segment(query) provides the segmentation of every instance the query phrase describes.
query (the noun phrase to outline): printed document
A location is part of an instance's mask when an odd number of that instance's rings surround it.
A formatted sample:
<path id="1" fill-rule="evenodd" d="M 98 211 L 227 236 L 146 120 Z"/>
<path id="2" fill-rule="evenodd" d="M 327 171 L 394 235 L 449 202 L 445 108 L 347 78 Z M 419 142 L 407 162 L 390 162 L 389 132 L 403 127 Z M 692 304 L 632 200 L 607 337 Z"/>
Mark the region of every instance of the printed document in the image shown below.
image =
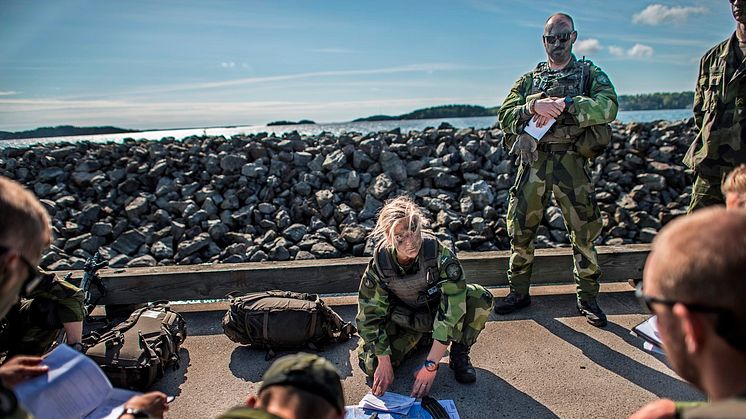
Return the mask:
<path id="1" fill-rule="evenodd" d="M 556 121 L 555 119 L 551 119 L 547 124 L 540 128 L 536 126 L 536 121 L 532 118 L 524 129 L 524 133 L 525 132 L 530 135 L 538 141 L 544 136 L 553 125 Z"/>
<path id="2" fill-rule="evenodd" d="M 63 344 L 56 348 L 46 356 L 42 362 L 49 367 L 48 373 L 28 380 L 16 386 L 14 391 L 22 406 L 35 417 L 52 419 L 77 417 L 94 418 L 117 417 L 122 411 L 122 405 L 131 397 L 140 393 L 114 388 L 104 373 L 93 360 Z"/>

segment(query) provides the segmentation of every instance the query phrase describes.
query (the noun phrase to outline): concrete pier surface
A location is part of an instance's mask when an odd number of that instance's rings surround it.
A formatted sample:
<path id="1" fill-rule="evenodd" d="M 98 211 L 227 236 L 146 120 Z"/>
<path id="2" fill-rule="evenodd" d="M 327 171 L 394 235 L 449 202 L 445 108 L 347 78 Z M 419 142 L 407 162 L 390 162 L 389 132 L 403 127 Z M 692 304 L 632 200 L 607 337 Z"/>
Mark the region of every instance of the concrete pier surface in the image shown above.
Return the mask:
<path id="1" fill-rule="evenodd" d="M 666 364 L 664 357 L 645 351 L 640 338 L 630 334 L 631 328 L 648 317 L 634 296 L 632 289 L 626 282 L 602 284 L 599 303 L 609 317 L 609 326 L 600 329 L 589 325 L 576 311 L 573 285 L 536 286 L 532 288 L 532 306 L 504 317 L 492 314 L 470 356 L 478 372 L 478 381 L 470 386 L 456 383 L 444 357 L 431 393 L 437 399 L 454 399 L 462 418 L 624 418 L 646 403 L 662 397 L 678 400 L 704 400 L 704 396 L 676 375 Z M 181 367 L 168 373 L 152 387 L 178 397 L 171 403 L 167 418 L 209 418 L 243 402 L 248 394 L 256 392 L 263 373 L 272 361 L 265 361 L 265 352 L 236 345 L 223 334 L 221 321 L 227 307 L 225 303 L 174 306 L 185 316 L 189 335 L 181 349 Z M 348 342 L 330 346 L 320 354 L 333 362 L 341 373 L 347 404 L 356 404 L 369 390 L 365 376 L 357 365 L 356 347 L 359 339 L 356 335 Z M 426 352 L 421 350 L 399 368 L 390 391 L 409 395 L 413 381 L 412 374 L 425 358 Z M 353 320 L 356 313 L 356 298 L 352 297 L 324 298 L 346 320 Z M 492 289 L 496 296 L 506 296 L 507 288 Z"/>

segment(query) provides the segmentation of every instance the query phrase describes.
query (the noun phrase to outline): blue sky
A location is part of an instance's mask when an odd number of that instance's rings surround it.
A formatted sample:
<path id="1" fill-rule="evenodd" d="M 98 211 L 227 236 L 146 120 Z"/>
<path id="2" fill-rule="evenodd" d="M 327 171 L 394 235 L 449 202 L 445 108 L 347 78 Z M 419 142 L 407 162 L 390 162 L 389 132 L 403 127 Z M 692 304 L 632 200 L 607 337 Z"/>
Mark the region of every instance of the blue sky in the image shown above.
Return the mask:
<path id="1" fill-rule="evenodd" d="M 539 0 L 522 2 L 497 0 L 363 1 L 212 1 L 0 0 L 0 130 L 12 131 L 52 125 L 112 125 L 131 128 L 166 128 L 261 124 L 278 119 L 312 119 L 318 122 L 345 121 L 374 114 L 397 114 L 428 106 L 455 103 L 498 105 L 516 79 L 546 57 L 540 40 L 544 21 L 552 12 L 563 11 L 573 15 L 579 33 L 576 54 L 585 55 L 606 71 L 620 94 L 693 90 L 699 57 L 710 47 L 731 35 L 735 26 L 726 0 L 677 1 L 561 1 Z"/>

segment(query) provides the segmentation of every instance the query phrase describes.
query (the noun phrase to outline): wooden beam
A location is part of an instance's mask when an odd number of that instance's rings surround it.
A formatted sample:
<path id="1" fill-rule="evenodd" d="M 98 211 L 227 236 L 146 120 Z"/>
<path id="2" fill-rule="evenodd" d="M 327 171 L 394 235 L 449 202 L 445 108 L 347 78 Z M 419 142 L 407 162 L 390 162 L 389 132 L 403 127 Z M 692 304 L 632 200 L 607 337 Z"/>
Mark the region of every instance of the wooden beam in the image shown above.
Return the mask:
<path id="1" fill-rule="evenodd" d="M 230 291 L 247 292 L 277 289 L 324 294 L 357 292 L 361 275 L 370 259 L 365 256 L 336 259 L 249 263 L 170 266 L 147 268 L 103 269 L 98 271 L 108 292 L 98 304 L 125 304 L 161 300 L 191 300 L 224 298 Z M 603 272 L 601 281 L 606 282 L 622 281 L 641 278 L 645 260 L 650 250 L 650 245 L 626 245 L 622 246 L 598 246 L 599 260 Z M 510 255 L 508 251 L 491 252 L 465 252 L 459 254 L 468 281 L 488 286 L 508 285 L 506 274 Z M 568 248 L 537 249 L 532 278 L 533 284 L 552 284 L 573 283 L 572 266 L 572 250 Z M 72 282 L 78 283 L 82 277 L 82 271 L 73 271 Z"/>

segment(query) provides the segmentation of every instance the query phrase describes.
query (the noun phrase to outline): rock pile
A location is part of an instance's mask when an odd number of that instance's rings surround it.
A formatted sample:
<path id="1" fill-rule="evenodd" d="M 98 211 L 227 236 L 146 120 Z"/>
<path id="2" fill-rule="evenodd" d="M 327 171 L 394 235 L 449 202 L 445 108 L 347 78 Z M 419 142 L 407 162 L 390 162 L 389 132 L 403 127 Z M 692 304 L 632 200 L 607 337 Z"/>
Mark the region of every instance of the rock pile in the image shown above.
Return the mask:
<path id="1" fill-rule="evenodd" d="M 303 136 L 294 131 L 279 137 L 262 134 L 231 137 L 189 137 L 179 141 L 169 137 L 158 141 L 126 140 L 122 143 L 94 144 L 85 142 L 3 149 L 0 154 L 0 174 L 18 180 L 36 193 L 53 218 L 54 243 L 40 265 L 49 270 L 81 269 L 85 259 L 99 249 L 112 267 L 323 258 L 370 255 L 372 247 L 366 236 L 373 227 L 376 213 L 386 199 L 405 193 L 414 195 L 432 221 L 431 228 L 437 236 L 464 251 L 509 249 L 505 218 L 509 189 L 513 182 L 516 165 L 501 147 L 502 133 L 498 130 L 455 129 L 444 123 L 440 127 L 402 134 L 399 130 L 361 134 Z M 695 133 L 692 120 L 678 122 L 636 123 L 614 126 L 613 143 L 590 167 L 605 225 L 600 244 L 648 243 L 664 223 L 683 212 L 689 199 L 691 176 L 681 164 L 682 156 Z M 558 207 L 549 206 L 536 243 L 540 247 L 569 244 Z"/>

